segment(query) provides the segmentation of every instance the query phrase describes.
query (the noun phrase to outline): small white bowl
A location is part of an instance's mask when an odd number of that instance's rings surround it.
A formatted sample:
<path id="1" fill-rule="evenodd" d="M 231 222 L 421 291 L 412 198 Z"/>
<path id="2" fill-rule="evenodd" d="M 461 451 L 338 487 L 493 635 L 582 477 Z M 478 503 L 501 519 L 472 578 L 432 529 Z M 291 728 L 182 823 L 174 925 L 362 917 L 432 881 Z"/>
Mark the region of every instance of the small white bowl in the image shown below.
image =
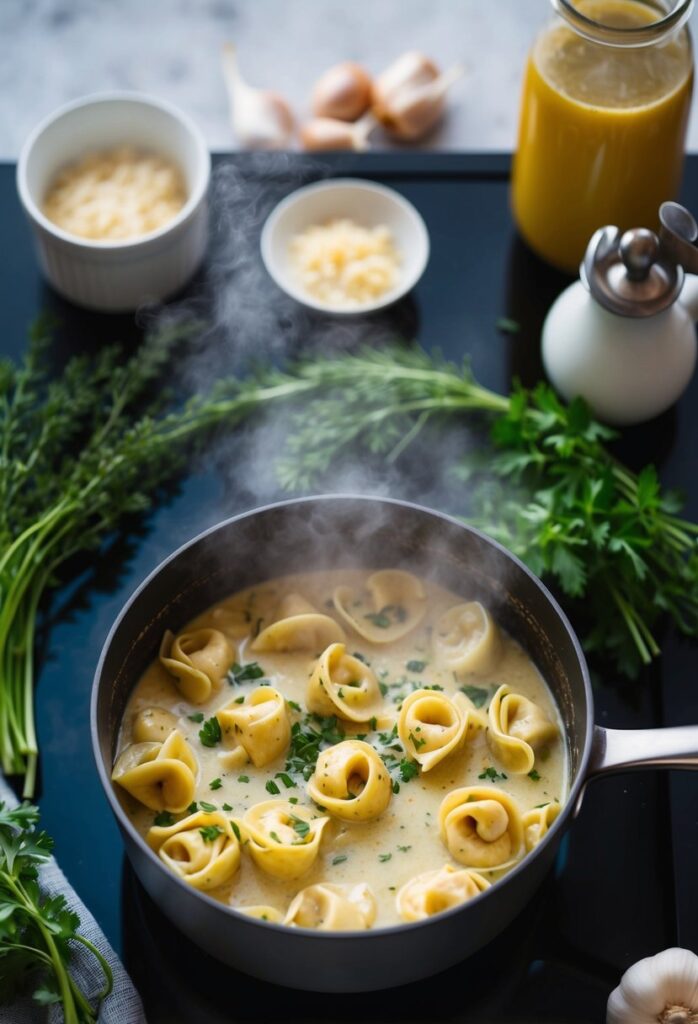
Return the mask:
<path id="1" fill-rule="evenodd" d="M 34 232 L 39 262 L 47 279 L 59 293 L 80 306 L 107 312 L 131 312 L 144 303 L 162 300 L 180 289 L 196 271 L 205 253 L 208 233 L 207 193 L 210 177 L 210 155 L 200 131 L 186 115 L 167 103 L 135 93 L 121 92 L 90 96 L 64 106 L 40 123 L 25 142 L 18 162 L 17 183 L 19 195 Z M 51 222 L 43 213 L 40 205 L 53 178 L 63 166 L 94 151 L 127 145 L 156 152 L 174 163 L 183 175 L 189 198 L 176 216 L 159 230 L 129 240 L 93 240 L 70 234 Z"/>
<path id="2" fill-rule="evenodd" d="M 353 316 L 374 312 L 395 303 L 411 290 L 423 274 L 429 258 L 429 236 L 423 219 L 413 205 L 393 189 L 364 180 L 347 178 L 323 181 L 296 190 L 278 204 L 265 222 L 261 237 L 261 253 L 266 269 L 277 285 L 296 301 L 317 311 L 344 316 Z M 337 218 L 347 218 L 365 227 L 387 226 L 401 258 L 398 282 L 395 287 L 374 301 L 350 308 L 333 306 L 316 300 L 306 292 L 296 279 L 290 253 L 292 239 L 309 227 L 322 224 Z"/>

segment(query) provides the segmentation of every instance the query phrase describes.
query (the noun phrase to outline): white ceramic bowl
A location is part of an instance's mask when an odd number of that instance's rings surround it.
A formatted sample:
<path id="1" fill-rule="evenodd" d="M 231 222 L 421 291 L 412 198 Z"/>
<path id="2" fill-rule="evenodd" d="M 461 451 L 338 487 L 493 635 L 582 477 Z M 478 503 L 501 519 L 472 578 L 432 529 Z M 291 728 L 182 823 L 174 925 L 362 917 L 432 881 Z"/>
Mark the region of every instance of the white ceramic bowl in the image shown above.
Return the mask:
<path id="1" fill-rule="evenodd" d="M 370 313 L 390 305 L 410 291 L 423 274 L 429 258 L 429 237 L 425 223 L 413 205 L 394 190 L 371 182 L 348 178 L 324 181 L 296 190 L 279 203 L 268 217 L 261 234 L 261 252 L 266 269 L 279 287 L 298 302 L 315 310 L 344 316 Z M 365 227 L 387 226 L 401 257 L 398 282 L 395 287 L 372 302 L 348 309 L 322 303 L 307 294 L 295 278 L 290 256 L 290 243 L 294 237 L 309 227 L 339 218 L 348 218 Z"/>
<path id="2" fill-rule="evenodd" d="M 87 97 L 63 107 L 38 124 L 22 148 L 17 170 L 17 189 L 34 231 L 39 262 L 47 279 L 58 292 L 80 306 L 107 312 L 131 312 L 143 303 L 162 300 L 181 288 L 199 267 L 206 248 L 208 228 L 207 194 L 210 177 L 210 155 L 200 131 L 189 118 L 167 103 L 134 93 L 109 93 Z M 40 206 L 53 176 L 66 164 L 94 151 L 125 144 L 154 151 L 175 163 L 183 175 L 189 197 L 177 216 L 158 230 L 132 240 L 91 240 L 67 233 L 45 217 Z"/>

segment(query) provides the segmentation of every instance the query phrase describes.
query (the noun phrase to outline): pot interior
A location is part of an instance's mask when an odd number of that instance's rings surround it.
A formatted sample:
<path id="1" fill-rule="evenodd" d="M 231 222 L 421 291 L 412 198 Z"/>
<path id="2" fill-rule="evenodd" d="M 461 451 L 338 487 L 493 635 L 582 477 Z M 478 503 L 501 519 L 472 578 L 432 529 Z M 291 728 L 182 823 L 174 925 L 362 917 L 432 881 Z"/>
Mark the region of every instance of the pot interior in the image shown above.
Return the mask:
<path id="1" fill-rule="evenodd" d="M 590 692 L 585 664 L 576 637 L 554 601 L 538 580 L 495 543 L 455 520 L 413 505 L 383 499 L 328 497 L 291 501 L 261 509 L 222 523 L 181 549 L 151 575 L 129 602 L 106 644 L 96 682 L 96 735 L 106 776 L 110 775 L 120 724 L 129 695 L 144 669 L 156 657 L 164 629 L 176 630 L 212 604 L 245 587 L 294 572 L 336 568 L 402 568 L 435 581 L 468 599 L 480 599 L 492 612 L 495 618 L 525 649 L 539 669 L 556 698 L 565 724 L 570 763 L 571 792 L 583 773 L 590 736 Z"/>

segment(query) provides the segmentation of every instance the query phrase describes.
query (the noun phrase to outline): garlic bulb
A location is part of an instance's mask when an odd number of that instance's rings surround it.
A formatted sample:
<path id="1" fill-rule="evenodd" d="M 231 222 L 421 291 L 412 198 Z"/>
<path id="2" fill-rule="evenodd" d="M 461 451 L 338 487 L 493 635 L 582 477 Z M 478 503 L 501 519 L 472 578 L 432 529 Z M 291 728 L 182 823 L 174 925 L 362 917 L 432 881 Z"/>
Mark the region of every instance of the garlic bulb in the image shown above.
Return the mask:
<path id="1" fill-rule="evenodd" d="M 371 132 L 376 126 L 376 121 L 368 114 L 366 117 L 353 124 L 338 119 L 326 117 L 317 117 L 310 120 L 301 127 L 299 135 L 301 144 L 304 149 L 314 151 L 349 150 L 362 151 L 368 148 L 368 138 Z"/>
<path id="2" fill-rule="evenodd" d="M 294 118 L 288 105 L 281 95 L 272 91 L 252 87 L 241 77 L 235 47 L 228 43 L 223 46 L 223 71 L 229 99 L 233 129 L 240 146 L 247 149 L 278 149 L 288 147 L 294 128 Z"/>
<path id="3" fill-rule="evenodd" d="M 375 80 L 373 87 L 373 113 L 389 132 L 401 140 L 414 141 L 426 135 L 444 114 L 446 93 L 451 84 L 463 74 L 462 67 L 455 67 L 444 73 L 440 73 L 436 65 L 427 57 L 415 50 L 402 55 Z"/>
<path id="4" fill-rule="evenodd" d="M 345 61 L 327 70 L 315 84 L 312 95 L 312 110 L 315 118 L 332 118 L 344 121 L 355 121 L 365 113 L 370 106 L 372 86 L 370 77 L 360 65 L 350 61 Z"/>
<path id="5" fill-rule="evenodd" d="M 698 956 L 686 949 L 672 948 L 638 962 L 628 969 L 622 978 L 619 986 L 611 993 L 607 1008 L 607 1024 L 698 1024 Z"/>

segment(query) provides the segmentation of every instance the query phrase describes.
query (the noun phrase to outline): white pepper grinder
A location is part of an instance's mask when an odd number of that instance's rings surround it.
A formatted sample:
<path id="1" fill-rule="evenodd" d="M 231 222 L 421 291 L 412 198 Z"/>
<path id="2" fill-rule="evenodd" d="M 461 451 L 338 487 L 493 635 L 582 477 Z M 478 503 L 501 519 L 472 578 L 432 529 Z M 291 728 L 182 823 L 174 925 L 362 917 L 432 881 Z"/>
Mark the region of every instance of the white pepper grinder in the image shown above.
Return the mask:
<path id="1" fill-rule="evenodd" d="M 543 326 L 542 351 L 545 370 L 553 385 L 568 400 L 580 395 L 586 400 L 596 417 L 611 424 L 627 425 L 653 418 L 674 403 L 687 386 L 695 369 L 697 348 L 695 326 L 698 315 L 698 225 L 687 209 L 669 201 L 660 207 L 660 235 L 641 227 L 621 233 L 615 225 L 599 229 L 591 239 L 580 269 L 580 280 L 567 288 L 552 305 Z"/>

